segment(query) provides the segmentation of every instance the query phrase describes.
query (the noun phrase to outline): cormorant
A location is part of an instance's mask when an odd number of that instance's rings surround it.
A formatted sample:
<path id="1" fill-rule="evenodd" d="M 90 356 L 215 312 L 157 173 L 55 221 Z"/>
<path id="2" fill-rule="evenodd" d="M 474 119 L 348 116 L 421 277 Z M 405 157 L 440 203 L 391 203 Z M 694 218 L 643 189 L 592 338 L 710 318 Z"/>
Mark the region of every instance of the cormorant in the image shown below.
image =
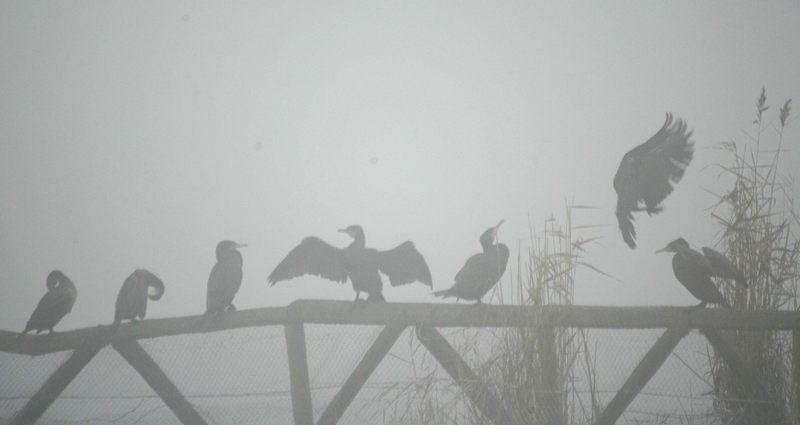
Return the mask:
<path id="1" fill-rule="evenodd" d="M 672 260 L 673 270 L 676 277 L 690 293 L 701 301 L 698 307 L 705 307 L 706 303 L 717 304 L 731 309 L 731 306 L 714 284 L 710 277 L 718 277 L 735 280 L 740 286 L 747 287 L 747 283 L 741 272 L 722 254 L 708 247 L 703 248 L 704 255 L 690 247 L 687 241 L 679 237 L 655 253 L 670 252 L 675 253 Z"/>
<path id="2" fill-rule="evenodd" d="M 54 270 L 47 277 L 46 282 L 47 292 L 40 300 L 27 323 L 24 330 L 16 338 L 20 338 L 30 331 L 35 329 L 37 334 L 44 330 L 48 329 L 50 334 L 54 333 L 53 328 L 66 314 L 70 312 L 77 298 L 77 290 L 73 282 L 59 270 Z"/>
<path id="3" fill-rule="evenodd" d="M 648 140 L 625 154 L 616 173 L 613 184 L 618 197 L 616 209 L 616 214 L 623 238 L 631 249 L 636 248 L 636 234 L 633 222 L 633 212 L 645 210 L 650 215 L 658 213 L 664 208 L 659 205 L 672 191 L 674 185 L 681 180 L 685 169 L 693 158 L 693 144 L 689 139 L 692 135 L 683 120 L 679 119 L 673 123 L 673 117 L 669 112 L 661 129 Z M 639 204 L 644 203 L 644 208 Z"/>
<path id="4" fill-rule="evenodd" d="M 382 292 L 382 282 L 379 271 L 388 276 L 392 287 L 418 281 L 428 286 L 432 286 L 432 278 L 428 267 L 423 257 L 416 249 L 412 241 L 407 241 L 390 250 L 382 251 L 365 247 L 365 235 L 361 226 L 352 225 L 338 231 L 345 233 L 354 239 L 348 247 L 341 249 L 333 246 L 316 237 L 307 237 L 284 258 L 267 278 L 271 286 L 280 281 L 287 280 L 307 274 L 311 274 L 343 284 L 349 278 L 356 293 L 355 300 L 357 302 L 362 291 L 368 294 L 367 301 L 385 301 Z"/>
<path id="5" fill-rule="evenodd" d="M 501 278 L 506 268 L 509 257 L 509 251 L 506 245 L 501 243 L 495 244 L 498 228 L 505 220 L 501 220 L 497 225 L 486 230 L 480 237 L 480 243 L 483 248 L 483 252 L 471 256 L 455 276 L 455 282 L 453 286 L 446 290 L 434 292 L 433 294 L 444 298 L 454 296 L 458 299 L 477 300 L 476 304 L 480 304 L 482 298 Z"/>
<path id="6" fill-rule="evenodd" d="M 208 280 L 207 289 L 207 308 L 205 316 L 208 316 L 231 310 L 235 311 L 236 309 L 232 302 L 241 285 L 243 259 L 241 253 L 236 249 L 248 246 L 245 244 L 238 244 L 232 241 L 225 240 L 218 243 L 216 247 L 216 253 L 217 263 L 213 266 Z"/>
<path id="7" fill-rule="evenodd" d="M 118 328 L 122 320 L 130 320 L 132 324 L 137 318 L 144 319 L 146 312 L 148 298 L 155 301 L 160 299 L 163 295 L 165 287 L 162 281 L 152 273 L 144 269 L 137 269 L 125 280 L 120 290 L 116 301 L 115 316 L 111 329 L 115 330 Z M 147 292 L 151 287 L 152 291 Z"/>

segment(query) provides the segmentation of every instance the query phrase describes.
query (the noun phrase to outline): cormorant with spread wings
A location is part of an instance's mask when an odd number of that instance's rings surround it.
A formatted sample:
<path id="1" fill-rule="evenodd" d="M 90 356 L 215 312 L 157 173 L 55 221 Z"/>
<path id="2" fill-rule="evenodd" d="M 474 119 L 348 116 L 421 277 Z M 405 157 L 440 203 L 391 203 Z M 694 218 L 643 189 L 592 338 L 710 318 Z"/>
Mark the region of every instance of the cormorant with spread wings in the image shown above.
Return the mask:
<path id="1" fill-rule="evenodd" d="M 355 301 L 359 301 L 360 292 L 366 292 L 368 296 L 367 301 L 385 301 L 382 292 L 382 282 L 379 271 L 388 276 L 392 287 L 418 281 L 428 286 L 432 285 L 431 273 L 423 257 L 417 250 L 411 241 L 407 241 L 390 250 L 382 251 L 365 247 L 365 235 L 361 226 L 352 225 L 339 231 L 345 233 L 354 239 L 350 245 L 344 248 L 337 248 L 316 237 L 307 237 L 284 258 L 268 277 L 268 282 L 273 285 L 278 282 L 309 274 L 321 277 L 335 282 L 344 283 L 349 278 L 356 293 Z"/>
<path id="2" fill-rule="evenodd" d="M 745 288 L 749 287 L 741 271 L 729 259 L 719 252 L 707 247 L 702 248 L 704 255 L 691 248 L 686 240 L 682 238 L 678 238 L 656 252 L 668 252 L 675 253 L 672 262 L 674 274 L 679 281 L 690 293 L 701 301 L 698 307 L 703 307 L 707 304 L 717 304 L 731 309 L 730 303 L 723 296 L 710 278 L 717 277 L 735 280 L 737 284 Z"/>
<path id="3" fill-rule="evenodd" d="M 630 248 L 636 248 L 636 234 L 633 222 L 633 212 L 645 210 L 649 214 L 659 213 L 663 208 L 660 204 L 673 190 L 673 185 L 680 181 L 693 156 L 693 144 L 689 139 L 692 133 L 681 118 L 673 122 L 673 117 L 668 112 L 664 126 L 648 140 L 625 154 L 616 173 L 613 184 L 618 197 L 616 209 L 616 214 L 623 238 Z M 640 204 L 644 202 L 644 209 Z"/>

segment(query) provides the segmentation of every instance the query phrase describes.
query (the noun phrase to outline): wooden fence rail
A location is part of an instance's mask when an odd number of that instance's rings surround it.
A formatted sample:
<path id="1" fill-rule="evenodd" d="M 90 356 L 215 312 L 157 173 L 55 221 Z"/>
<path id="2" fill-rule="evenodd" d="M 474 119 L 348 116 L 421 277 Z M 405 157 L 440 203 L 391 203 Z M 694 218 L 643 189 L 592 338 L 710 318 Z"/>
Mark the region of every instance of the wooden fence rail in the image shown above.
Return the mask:
<path id="1" fill-rule="evenodd" d="M 282 325 L 285 331 L 290 373 L 290 391 L 296 424 L 310 425 L 314 422 L 306 356 L 304 324 L 357 325 L 383 325 L 384 329 L 318 420 L 316 424 L 331 425 L 336 423 L 405 328 L 414 327 L 421 342 L 466 393 L 475 406 L 497 425 L 522 423 L 521 419 L 500 408 L 501 402 L 488 386 L 481 382 L 463 359 L 434 328 L 441 327 L 500 327 L 553 329 L 557 328 L 666 329 L 664 334 L 647 353 L 619 391 L 598 417 L 596 424 L 614 424 L 680 341 L 692 329 L 699 329 L 721 356 L 755 392 L 764 396 L 757 369 L 746 363 L 736 350 L 724 340 L 721 330 L 793 331 L 793 389 L 800 394 L 800 312 L 757 312 L 677 307 L 512 306 L 411 303 L 376 303 L 353 309 L 353 302 L 336 301 L 298 300 L 285 307 L 270 307 L 232 312 L 201 324 L 201 316 L 146 320 L 134 326 L 124 326 L 113 334 L 106 325 L 41 336 L 29 336 L 17 341 L 15 332 L 0 330 L 0 352 L 36 355 L 72 350 L 73 354 L 40 388 L 9 423 L 16 424 L 33 424 L 103 346 L 110 344 L 132 365 L 184 424 L 205 424 L 204 420 L 136 340 L 185 334 L 214 332 L 249 327 Z M 552 363 L 557 360 L 550 355 L 543 357 Z"/>

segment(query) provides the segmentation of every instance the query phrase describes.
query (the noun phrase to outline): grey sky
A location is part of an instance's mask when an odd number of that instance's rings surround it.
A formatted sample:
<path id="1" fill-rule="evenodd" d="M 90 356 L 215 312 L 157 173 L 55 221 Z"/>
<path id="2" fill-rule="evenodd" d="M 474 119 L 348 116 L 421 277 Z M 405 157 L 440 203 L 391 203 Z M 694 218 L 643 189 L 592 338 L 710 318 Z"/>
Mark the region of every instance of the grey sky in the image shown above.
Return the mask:
<path id="1" fill-rule="evenodd" d="M 114 298 L 125 277 L 138 267 L 149 268 L 166 282 L 165 298 L 149 307 L 149 318 L 198 313 L 205 308 L 205 289 L 217 241 L 228 238 L 244 243 L 244 283 L 235 302 L 239 308 L 286 304 L 296 298 L 352 299 L 352 290 L 313 277 L 266 287 L 266 275 L 307 234 L 343 247 L 350 239 L 334 230 L 350 224 L 364 225 L 368 245 L 385 249 L 411 238 L 430 264 L 436 290 L 447 287 L 467 257 L 478 250 L 479 233 L 504 218 L 500 236 L 516 252 L 516 240 L 553 213 L 561 217 L 566 199 L 599 207 L 574 216 L 579 223 L 608 225 L 595 233 L 605 237 L 587 254 L 587 261 L 621 278 L 622 283 L 583 272 L 575 289 L 578 304 L 689 304 L 695 301 L 672 277 L 668 259 L 652 252 L 680 234 L 696 246 L 712 243 L 708 207 L 713 201 L 702 188 L 724 190 L 711 164 L 721 158 L 710 148 L 725 140 L 743 140 L 760 87 L 767 86 L 772 112 L 788 97 L 800 98 L 800 3 L 728 1 L 488 2 L 162 2 L 16 2 L 0 3 L 0 286 L 0 329 L 20 330 L 44 290 L 45 275 L 56 267 L 72 278 L 80 290 L 77 305 L 56 329 L 112 322 Z M 631 252 L 619 237 L 613 212 L 616 198 L 611 183 L 622 154 L 657 131 L 668 110 L 685 119 L 695 131 L 696 157 L 660 217 L 637 217 L 640 248 Z M 420 284 L 383 291 L 388 300 L 434 301 Z M 797 152 L 782 156 L 783 171 L 800 169 Z M 796 149 L 798 130 L 796 124 L 788 130 L 786 144 Z"/>

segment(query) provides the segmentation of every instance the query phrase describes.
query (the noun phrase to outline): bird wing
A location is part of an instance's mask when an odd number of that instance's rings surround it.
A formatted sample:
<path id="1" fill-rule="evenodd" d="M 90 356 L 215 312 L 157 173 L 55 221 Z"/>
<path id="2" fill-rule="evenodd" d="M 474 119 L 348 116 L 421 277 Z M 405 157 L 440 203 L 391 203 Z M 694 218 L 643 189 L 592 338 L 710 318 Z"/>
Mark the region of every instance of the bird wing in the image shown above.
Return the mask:
<path id="1" fill-rule="evenodd" d="M 673 185 L 680 181 L 693 156 L 693 144 L 689 139 L 692 133 L 681 118 L 673 122 L 672 114 L 667 114 L 664 125 L 649 140 L 626 153 L 623 157 L 614 179 L 614 187 L 618 197 L 616 213 L 624 239 L 631 248 L 635 248 L 635 232 L 632 222 L 632 212 L 638 209 L 640 202 L 644 202 L 649 214 L 658 213 L 661 209 L 659 205 L 673 190 Z"/>
<path id="2" fill-rule="evenodd" d="M 723 254 L 709 247 L 703 247 L 702 250 L 705 257 L 708 261 L 713 271 L 715 276 L 727 279 L 733 279 L 742 287 L 747 288 L 748 286 L 746 279 L 739 269 L 734 265 L 732 261 Z"/>
<path id="3" fill-rule="evenodd" d="M 377 257 L 379 270 L 388 276 L 392 286 L 396 286 L 410 283 L 418 281 L 428 286 L 432 286 L 432 277 L 428 266 L 423 257 L 415 247 L 411 241 L 407 241 L 390 250 L 384 251 L 378 251 Z"/>
<path id="4" fill-rule="evenodd" d="M 683 286 L 694 296 L 702 301 L 719 304 L 730 307 L 730 305 L 711 280 L 705 265 L 701 262 L 696 262 L 696 258 L 693 256 L 682 257 L 679 253 L 673 257 L 673 270 L 676 277 Z M 694 251 L 698 255 L 703 259 L 702 255 Z"/>
<path id="5" fill-rule="evenodd" d="M 233 299 L 241 284 L 242 278 L 242 273 L 241 262 L 232 259 L 217 262 L 212 269 L 209 277 L 207 291 L 207 311 L 217 311 L 226 307 L 232 303 Z"/>
<path id="6" fill-rule="evenodd" d="M 40 300 L 30 318 L 28 322 L 29 326 L 33 327 L 37 327 L 45 323 L 52 322 L 56 322 L 67 313 L 71 310 L 76 298 L 76 293 L 63 286 L 59 286 L 48 291 Z"/>
<path id="7" fill-rule="evenodd" d="M 283 259 L 268 277 L 268 282 L 272 285 L 279 281 L 287 280 L 307 274 L 315 275 L 330 280 L 342 283 L 346 282 L 348 275 L 343 250 L 333 246 L 316 237 L 307 237 Z"/>
<path id="8" fill-rule="evenodd" d="M 455 286 L 479 284 L 488 284 L 498 272 L 499 266 L 496 257 L 482 253 L 471 256 L 455 276 Z"/>
<path id="9" fill-rule="evenodd" d="M 146 287 L 137 270 L 132 273 L 123 283 L 118 294 L 115 306 L 115 320 L 119 320 L 132 319 L 137 316 L 145 314 L 146 304 Z"/>

